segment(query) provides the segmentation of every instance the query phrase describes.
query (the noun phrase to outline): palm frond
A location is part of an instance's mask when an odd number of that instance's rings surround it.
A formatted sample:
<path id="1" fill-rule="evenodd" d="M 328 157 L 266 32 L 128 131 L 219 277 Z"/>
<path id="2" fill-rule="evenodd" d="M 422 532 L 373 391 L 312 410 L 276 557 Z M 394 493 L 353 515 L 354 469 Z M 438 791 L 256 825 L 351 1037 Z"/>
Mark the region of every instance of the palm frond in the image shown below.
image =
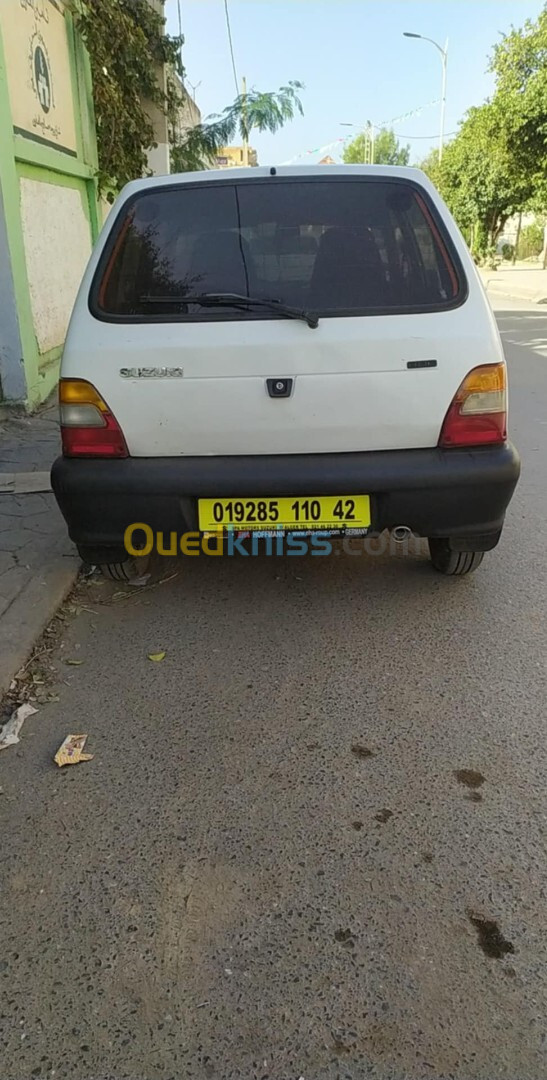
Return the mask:
<path id="1" fill-rule="evenodd" d="M 252 130 L 275 133 L 298 114 L 303 116 L 303 107 L 298 93 L 305 88 L 299 81 L 292 81 L 275 92 L 260 92 L 253 88 L 246 94 L 239 94 L 232 104 L 226 107 L 221 114 L 212 114 L 203 123 L 188 131 L 181 142 L 172 149 L 173 167 L 178 171 L 190 171 L 211 167 L 220 148 L 229 144 L 237 132 L 243 141 L 249 141 Z"/>

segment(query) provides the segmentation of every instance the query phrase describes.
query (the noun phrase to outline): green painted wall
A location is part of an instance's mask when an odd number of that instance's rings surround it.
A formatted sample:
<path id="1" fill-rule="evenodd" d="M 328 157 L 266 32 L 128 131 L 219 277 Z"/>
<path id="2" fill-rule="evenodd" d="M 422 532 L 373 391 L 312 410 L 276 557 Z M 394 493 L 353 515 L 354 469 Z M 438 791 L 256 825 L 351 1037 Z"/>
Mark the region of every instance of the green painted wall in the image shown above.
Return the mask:
<path id="1" fill-rule="evenodd" d="M 36 320 L 37 298 L 40 292 L 40 281 L 36 279 L 36 267 L 40 265 L 40 236 L 35 237 L 29 234 L 29 204 L 32 211 L 32 198 L 42 194 L 53 215 L 58 211 L 55 202 L 59 191 L 59 220 L 55 222 L 59 239 L 51 259 L 63 260 L 63 216 L 67 207 L 77 205 L 89 231 L 89 247 L 94 243 L 100 228 L 96 183 L 97 159 L 94 118 L 88 57 L 71 15 L 60 0 L 42 0 L 42 5 L 53 4 L 57 20 L 60 12 L 64 15 L 70 67 L 70 83 L 76 135 L 76 152 L 66 152 L 51 145 L 40 134 L 30 131 L 25 134 L 15 133 L 8 79 L 11 73 L 13 98 L 13 70 L 8 72 L 0 24 L 0 215 L 0 262 L 4 256 L 9 259 L 11 273 L 6 277 L 7 285 L 0 296 L 0 401 L 23 403 L 31 410 L 49 395 L 57 380 L 62 343 L 56 342 L 49 347 L 38 344 L 46 336 Z M 3 5 L 11 5 L 14 17 L 21 17 L 19 0 L 0 0 Z M 39 43 L 45 26 L 37 20 L 35 39 Z M 19 331 L 7 317 L 8 307 L 12 315 L 15 309 Z M 20 80 L 29 79 L 25 67 L 21 65 Z M 44 296 L 48 285 L 46 272 L 44 278 Z M 44 226 L 53 227 L 50 219 Z"/>

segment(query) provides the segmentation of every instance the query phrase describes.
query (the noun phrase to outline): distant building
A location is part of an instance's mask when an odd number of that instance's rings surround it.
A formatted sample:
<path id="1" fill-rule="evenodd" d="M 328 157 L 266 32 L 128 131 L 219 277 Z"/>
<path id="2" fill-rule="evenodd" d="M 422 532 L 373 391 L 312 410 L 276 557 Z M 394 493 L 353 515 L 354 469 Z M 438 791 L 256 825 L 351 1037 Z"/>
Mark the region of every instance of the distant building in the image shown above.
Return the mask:
<path id="1" fill-rule="evenodd" d="M 155 64 L 155 72 L 158 85 L 164 94 L 174 95 L 178 103 L 175 113 L 175 118 L 168 117 L 163 106 L 155 102 L 144 101 L 143 104 L 153 127 L 155 145 L 147 153 L 148 166 L 153 175 L 162 175 L 170 173 L 170 147 L 181 141 L 187 131 L 201 122 L 201 113 L 195 102 L 188 93 L 181 79 L 172 67 L 159 61 Z M 157 14 L 164 16 L 164 0 L 147 0 Z"/>
<path id="2" fill-rule="evenodd" d="M 244 148 L 241 146 L 229 146 L 220 148 L 216 158 L 216 168 L 226 168 L 243 167 L 244 163 Z M 248 146 L 248 163 L 250 167 L 256 167 L 258 163 L 257 151 Z"/>
<path id="3" fill-rule="evenodd" d="M 317 163 L 320 165 L 335 165 L 336 163 L 334 159 L 330 156 L 328 155 L 326 156 Z"/>
<path id="4" fill-rule="evenodd" d="M 169 141 L 171 145 L 181 142 L 188 131 L 201 123 L 201 113 L 194 99 L 191 97 L 178 74 L 170 69 L 167 76 L 169 91 L 176 99 L 177 103 L 173 120 L 169 127 Z"/>
<path id="5" fill-rule="evenodd" d="M 143 100 L 142 104 L 152 125 L 155 145 L 148 152 L 147 156 L 149 169 L 153 175 L 161 175 L 168 174 L 170 170 L 168 127 L 165 111 L 159 103 Z M 167 90 L 167 65 L 158 59 L 154 65 L 156 80 L 161 91 L 165 94 Z M 149 5 L 159 15 L 164 17 L 164 0 L 148 0 Z"/>

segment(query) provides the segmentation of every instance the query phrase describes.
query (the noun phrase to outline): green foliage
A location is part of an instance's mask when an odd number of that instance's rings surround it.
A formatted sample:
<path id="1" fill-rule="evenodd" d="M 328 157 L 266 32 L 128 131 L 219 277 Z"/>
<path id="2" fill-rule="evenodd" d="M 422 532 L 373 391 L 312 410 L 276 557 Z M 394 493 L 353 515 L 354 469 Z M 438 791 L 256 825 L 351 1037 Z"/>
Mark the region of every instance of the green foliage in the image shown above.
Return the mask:
<path id="1" fill-rule="evenodd" d="M 181 39 L 163 35 L 164 19 L 144 0 L 74 0 L 74 14 L 88 50 L 90 58 L 97 132 L 100 189 L 118 188 L 129 180 L 144 174 L 147 168 L 147 152 L 154 144 L 153 127 L 142 102 L 152 102 L 160 108 L 165 108 L 165 95 L 157 80 L 157 66 L 166 63 L 180 70 L 180 55 Z"/>
<path id="2" fill-rule="evenodd" d="M 483 258 L 495 246 L 506 220 L 514 213 L 527 209 L 543 212 L 547 206 L 547 7 L 535 22 L 527 21 L 521 30 L 514 29 L 495 47 L 491 67 L 496 79 L 495 91 L 491 100 L 469 111 L 455 139 L 446 147 L 440 167 L 433 152 L 422 166 L 440 190 L 462 229 L 472 234 L 474 251 Z M 537 229 L 528 250 L 541 251 L 542 239 Z"/>
<path id="3" fill-rule="evenodd" d="M 544 238 L 544 229 L 539 223 L 533 222 L 523 227 L 521 231 L 517 252 L 519 259 L 526 259 L 539 256 L 543 250 Z"/>
<path id="4" fill-rule="evenodd" d="M 237 136 L 242 142 L 250 141 L 253 130 L 275 132 L 298 114 L 303 115 L 303 110 L 298 91 L 303 90 L 303 83 L 292 81 L 275 92 L 262 92 L 252 89 L 245 95 L 239 95 L 232 104 L 226 107 L 220 115 L 213 114 L 203 123 L 185 133 L 184 138 L 172 147 L 171 160 L 173 171 L 180 172 L 210 167 L 219 149 L 228 144 Z"/>
<path id="5" fill-rule="evenodd" d="M 497 270 L 501 262 L 501 258 L 499 253 L 495 244 L 489 243 L 479 255 L 478 260 L 480 264 L 485 266 L 489 269 L 493 270 Z"/>
<path id="6" fill-rule="evenodd" d="M 545 207 L 547 200 L 547 9 L 543 9 L 535 23 L 528 20 L 521 30 L 514 29 L 495 47 L 491 67 L 496 77 L 496 98 L 508 142 L 517 167 L 520 173 L 528 177 L 534 192 L 535 203 Z"/>
<path id="7" fill-rule="evenodd" d="M 410 154 L 410 146 L 401 146 L 393 131 L 383 127 L 375 136 L 374 153 L 374 164 L 401 165 L 408 165 Z M 367 134 L 361 133 L 344 150 L 343 159 L 346 164 L 362 164 L 365 160 Z"/>
<path id="8" fill-rule="evenodd" d="M 514 245 L 510 243 L 503 243 L 501 251 L 503 261 L 512 261 L 515 252 Z"/>
<path id="9" fill-rule="evenodd" d="M 426 158 L 419 164 L 419 168 L 426 173 L 426 174 L 434 184 L 438 187 L 440 186 L 440 171 L 441 167 L 439 161 L 439 152 L 437 148 L 433 148 Z"/>
<path id="10" fill-rule="evenodd" d="M 532 195 L 530 179 L 519 172 L 503 123 L 496 100 L 470 109 L 456 137 L 445 146 L 442 163 L 438 163 L 437 152 L 432 152 L 422 166 L 436 185 L 462 229 L 473 233 L 473 249 L 482 257 L 495 247 L 506 220 L 525 205 Z"/>

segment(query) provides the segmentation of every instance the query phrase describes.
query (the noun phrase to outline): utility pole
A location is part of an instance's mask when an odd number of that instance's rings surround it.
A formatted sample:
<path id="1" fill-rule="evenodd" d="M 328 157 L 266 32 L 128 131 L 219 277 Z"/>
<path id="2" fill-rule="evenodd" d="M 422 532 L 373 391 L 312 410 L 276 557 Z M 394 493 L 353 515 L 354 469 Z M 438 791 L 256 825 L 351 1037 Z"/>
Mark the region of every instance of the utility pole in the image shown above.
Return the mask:
<path id="1" fill-rule="evenodd" d="M 368 120 L 365 126 L 341 122 L 341 126 L 357 127 L 361 129 L 363 141 L 363 164 L 374 164 L 375 160 L 375 126 L 373 122 Z M 355 141 L 358 143 L 358 139 Z"/>
<path id="2" fill-rule="evenodd" d="M 244 133 L 243 138 L 243 167 L 249 167 L 249 147 L 248 138 L 247 115 L 247 88 L 246 77 L 242 77 L 242 112 Z"/>
<path id="3" fill-rule="evenodd" d="M 369 120 L 363 132 L 363 164 L 374 164 L 375 150 L 375 143 L 374 126 L 370 120 Z"/>

